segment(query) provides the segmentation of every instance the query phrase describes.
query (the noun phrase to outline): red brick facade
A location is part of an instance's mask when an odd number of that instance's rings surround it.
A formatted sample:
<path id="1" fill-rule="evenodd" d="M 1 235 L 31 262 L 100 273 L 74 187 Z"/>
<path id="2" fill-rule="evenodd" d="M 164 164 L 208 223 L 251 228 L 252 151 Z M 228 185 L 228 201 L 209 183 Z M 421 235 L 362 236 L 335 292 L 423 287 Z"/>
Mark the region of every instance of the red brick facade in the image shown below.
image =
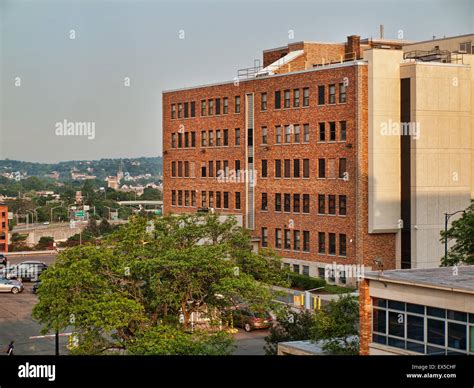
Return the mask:
<path id="1" fill-rule="evenodd" d="M 8 207 L 4 205 L 0 205 L 0 252 L 8 252 Z"/>

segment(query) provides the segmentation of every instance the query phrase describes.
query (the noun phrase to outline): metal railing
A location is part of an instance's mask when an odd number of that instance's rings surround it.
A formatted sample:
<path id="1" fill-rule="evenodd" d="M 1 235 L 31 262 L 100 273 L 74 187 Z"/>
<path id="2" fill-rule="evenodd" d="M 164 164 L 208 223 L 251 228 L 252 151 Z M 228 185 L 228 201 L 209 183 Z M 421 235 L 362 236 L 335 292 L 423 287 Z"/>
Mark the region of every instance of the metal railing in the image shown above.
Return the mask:
<path id="1" fill-rule="evenodd" d="M 404 53 L 404 59 L 409 61 L 409 60 L 425 62 L 455 63 L 463 64 L 463 54 L 459 53 L 454 53 L 450 51 L 446 50 L 441 50 L 437 49 L 437 50 L 426 51 L 422 50 L 416 50 Z"/>

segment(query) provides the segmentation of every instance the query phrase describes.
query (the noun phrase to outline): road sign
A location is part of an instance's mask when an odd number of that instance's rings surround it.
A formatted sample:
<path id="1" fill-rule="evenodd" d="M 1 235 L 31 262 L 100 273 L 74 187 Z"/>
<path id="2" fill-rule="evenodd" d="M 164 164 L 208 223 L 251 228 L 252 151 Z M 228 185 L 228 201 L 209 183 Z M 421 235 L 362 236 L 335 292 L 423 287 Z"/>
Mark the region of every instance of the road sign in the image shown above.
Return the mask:
<path id="1" fill-rule="evenodd" d="M 75 214 L 76 217 L 84 217 L 85 215 L 84 211 L 82 210 L 78 211 L 76 211 Z"/>

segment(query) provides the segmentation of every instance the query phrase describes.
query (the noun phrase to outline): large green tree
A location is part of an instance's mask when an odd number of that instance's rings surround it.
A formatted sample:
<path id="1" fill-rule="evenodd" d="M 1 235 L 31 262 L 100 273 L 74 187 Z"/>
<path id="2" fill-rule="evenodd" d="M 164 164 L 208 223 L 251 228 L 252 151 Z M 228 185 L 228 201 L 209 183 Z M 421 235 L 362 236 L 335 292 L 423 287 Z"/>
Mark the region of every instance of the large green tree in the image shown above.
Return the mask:
<path id="1" fill-rule="evenodd" d="M 193 313 L 198 312 L 209 318 L 211 324 L 217 324 L 233 305 L 243 303 L 258 309 L 271 307 L 272 294 L 268 284 L 275 283 L 284 284 L 285 276 L 273 255 L 252 253 L 249 236 L 231 217 L 221 223 L 216 214 L 160 217 L 150 221 L 143 217 L 133 217 L 129 223 L 113 233 L 97 247 L 88 245 L 69 249 L 60 254 L 55 264 L 41 275 L 42 284 L 38 291 L 39 302 L 34 309 L 33 316 L 43 324 L 44 332 L 68 328 L 79 334 L 80 344 L 77 353 L 94 354 L 115 349 L 137 354 L 228 354 L 230 342 L 228 336 L 192 326 Z M 267 264 L 270 269 L 262 270 Z"/>
<path id="2" fill-rule="evenodd" d="M 447 232 L 441 230 L 441 239 L 440 241 L 444 243 L 446 238 L 449 240 L 455 239 L 454 245 L 449 249 L 447 257 L 443 256 L 442 261 L 441 259 L 442 266 L 450 266 L 460 264 L 474 264 L 474 201 L 472 201 L 470 205 L 463 214 L 462 217 L 452 222 L 451 227 Z"/>

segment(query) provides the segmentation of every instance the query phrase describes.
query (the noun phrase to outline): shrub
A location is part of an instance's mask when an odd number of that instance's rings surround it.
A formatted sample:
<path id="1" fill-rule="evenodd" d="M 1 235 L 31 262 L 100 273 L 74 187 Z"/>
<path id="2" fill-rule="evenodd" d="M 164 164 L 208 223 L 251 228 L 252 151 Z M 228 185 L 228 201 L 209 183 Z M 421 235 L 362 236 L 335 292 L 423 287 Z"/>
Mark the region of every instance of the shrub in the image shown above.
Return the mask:
<path id="1" fill-rule="evenodd" d="M 299 274 L 291 272 L 290 275 L 291 287 L 296 289 L 307 290 L 325 286 L 327 282 L 323 279 L 319 278 L 315 278 Z"/>

